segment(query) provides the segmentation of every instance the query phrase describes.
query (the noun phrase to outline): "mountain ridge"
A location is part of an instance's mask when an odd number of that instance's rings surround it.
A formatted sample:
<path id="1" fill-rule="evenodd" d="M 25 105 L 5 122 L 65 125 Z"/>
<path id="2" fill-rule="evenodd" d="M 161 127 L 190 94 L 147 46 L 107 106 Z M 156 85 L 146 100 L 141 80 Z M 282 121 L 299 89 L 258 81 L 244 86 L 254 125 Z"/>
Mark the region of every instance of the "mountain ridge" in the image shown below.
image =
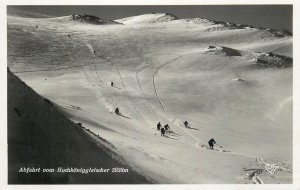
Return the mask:
<path id="1" fill-rule="evenodd" d="M 30 18 L 51 18 L 55 19 L 62 18 L 68 18 L 69 20 L 88 23 L 89 24 L 101 25 L 110 24 L 149 24 L 154 23 L 175 21 L 180 20 L 189 22 L 193 22 L 196 24 L 202 24 L 199 21 L 209 22 L 215 25 L 220 25 L 228 29 L 259 29 L 268 32 L 277 37 L 293 36 L 293 32 L 289 30 L 285 29 L 275 29 L 255 26 L 248 24 L 242 24 L 231 22 L 222 21 L 213 19 L 205 18 L 199 17 L 201 18 L 181 18 L 171 13 L 165 12 L 151 13 L 132 16 L 111 20 L 103 19 L 97 16 L 88 14 L 74 14 L 65 16 L 57 17 L 36 13 L 31 12 L 17 9 L 17 8 L 8 7 L 8 15 L 15 16 L 24 16 Z"/>

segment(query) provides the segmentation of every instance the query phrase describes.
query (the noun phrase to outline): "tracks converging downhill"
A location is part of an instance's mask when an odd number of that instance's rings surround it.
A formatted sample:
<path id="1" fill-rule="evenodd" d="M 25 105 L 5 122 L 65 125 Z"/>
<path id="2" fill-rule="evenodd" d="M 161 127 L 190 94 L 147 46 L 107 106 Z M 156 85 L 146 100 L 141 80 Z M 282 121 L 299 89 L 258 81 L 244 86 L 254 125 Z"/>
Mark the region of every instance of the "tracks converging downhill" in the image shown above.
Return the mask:
<path id="1" fill-rule="evenodd" d="M 204 148 L 200 146 L 205 144 L 197 134 L 181 125 L 178 119 L 173 120 L 175 115 L 168 109 L 167 102 L 163 102 L 164 98 L 163 93 L 159 94 L 159 83 L 158 78 L 162 79 L 162 77 L 158 77 L 163 68 L 188 55 L 183 53 L 175 56 L 169 57 L 158 65 L 152 64 L 156 67 L 149 67 L 146 65 L 141 65 L 141 69 L 131 72 L 128 79 L 128 71 L 124 69 L 117 59 L 109 57 L 103 53 L 95 53 L 91 41 L 83 38 L 77 40 L 73 40 L 73 46 L 79 46 L 84 48 L 88 48 L 91 50 L 83 60 L 87 58 L 89 62 L 85 64 L 72 65 L 63 67 L 51 68 L 35 70 L 15 71 L 14 73 L 20 74 L 24 73 L 47 72 L 72 69 L 73 68 L 79 68 L 87 82 L 88 85 L 92 85 L 92 88 L 97 88 L 92 92 L 96 92 L 96 96 L 100 96 L 102 98 L 100 102 L 103 100 L 112 107 L 117 108 L 124 108 L 125 112 L 129 110 L 130 118 L 121 114 L 119 115 L 121 119 L 128 118 L 133 119 L 129 122 L 137 121 L 145 125 L 146 122 L 153 126 L 153 122 L 166 122 L 177 127 L 181 131 L 177 134 L 181 135 L 181 142 L 190 145 L 196 141 L 197 145 L 193 147 L 195 150 L 199 150 L 196 148 Z M 110 69 L 110 71 L 117 83 L 122 83 L 119 89 L 108 87 L 105 83 L 110 76 L 107 75 L 106 70 L 102 71 L 106 63 Z M 257 156 L 246 154 L 248 153 L 229 151 L 216 151 L 216 154 L 229 154 L 234 156 L 258 159 Z M 253 183 L 262 184 L 264 183 L 258 176 L 265 170 L 257 169 L 249 175 Z M 145 75 L 149 81 L 149 88 L 145 87 L 143 89 L 143 80 L 139 78 L 139 74 L 146 69 L 150 69 L 147 71 L 149 75 Z M 147 99 L 145 91 L 147 92 L 148 89 L 151 94 L 152 101 Z M 117 94 L 117 96 L 109 96 L 105 93 L 112 94 Z M 187 142 L 183 141 L 187 139 L 192 139 Z M 73 56 L 68 51 L 68 56 Z M 64 45 L 63 49 L 68 49 Z M 203 149 L 203 151 L 210 151 L 212 150 L 207 150 Z M 138 126 L 135 123 L 129 123 Z M 148 130 L 152 133 L 154 131 Z"/>
<path id="2" fill-rule="evenodd" d="M 146 69 L 148 67 L 143 67 L 143 68 L 138 70 L 138 71 L 135 72 L 135 76 L 140 93 L 141 91 L 141 96 L 146 102 L 150 108 L 152 112 L 156 117 L 158 120 L 159 116 L 153 108 L 153 106 L 148 100 L 146 97 L 146 95 L 142 87 L 141 82 L 139 77 L 139 73 Z"/>
<path id="3" fill-rule="evenodd" d="M 167 113 L 167 111 L 164 106 L 158 94 L 156 86 L 156 82 L 155 78 L 157 75 L 160 69 L 161 69 L 171 63 L 173 63 L 177 60 L 187 55 L 181 55 L 157 67 L 154 73 L 152 78 L 153 86 L 156 97 L 158 101 L 161 106 L 162 110 Z M 223 153 L 230 154 L 236 156 L 250 158 L 263 160 L 263 159 L 256 156 L 247 154 L 242 152 L 224 151 L 216 151 L 219 153 Z M 172 121 L 169 122 L 171 122 L 177 127 L 182 130 L 189 136 L 193 138 L 199 145 L 205 145 L 205 143 L 203 143 L 203 141 L 198 138 L 185 129 L 186 128 L 177 123 Z M 252 181 L 257 184 L 262 184 L 264 183 L 262 179 L 258 176 L 262 171 L 263 170 L 260 170 L 253 172 Z M 280 161 L 289 163 L 288 161 L 284 161 L 280 160 Z M 283 168 L 283 170 L 288 170 L 285 168 Z"/>

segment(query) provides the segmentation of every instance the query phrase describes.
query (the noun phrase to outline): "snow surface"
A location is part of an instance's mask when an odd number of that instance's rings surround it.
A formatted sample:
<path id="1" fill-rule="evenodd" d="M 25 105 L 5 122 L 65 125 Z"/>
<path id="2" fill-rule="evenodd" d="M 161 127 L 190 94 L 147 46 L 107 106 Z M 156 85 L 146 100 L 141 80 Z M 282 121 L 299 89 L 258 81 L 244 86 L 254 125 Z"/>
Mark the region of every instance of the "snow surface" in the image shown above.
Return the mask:
<path id="1" fill-rule="evenodd" d="M 147 14 L 136 16 L 129 17 L 116 20 L 117 22 L 125 24 L 149 24 L 153 23 L 168 22 L 173 20 L 177 20 L 177 17 L 171 14 L 165 13 L 156 13 L 154 14 Z"/>
<path id="2" fill-rule="evenodd" d="M 59 111 L 54 103 L 38 95 L 34 91 L 18 78 L 10 72 L 8 72 L 8 167 L 8 184 L 46 184 L 57 183 L 55 184 L 74 183 L 82 184 L 91 183 L 101 183 L 108 184 L 113 183 L 117 184 L 146 183 L 152 183 L 151 179 L 147 179 L 129 166 L 125 162 L 122 158 L 115 153 L 115 148 L 107 142 L 81 127 L 68 119 Z M 100 173 L 89 173 L 85 174 L 77 173 L 57 173 L 59 172 L 52 173 L 42 172 L 43 169 L 52 169 L 57 170 L 60 166 L 64 169 L 70 168 L 87 169 L 91 168 L 104 169 L 111 169 L 117 167 L 129 169 L 131 173 L 114 173 L 110 172 Z M 41 173 L 23 173 L 18 171 L 23 167 L 40 168 Z"/>
<path id="3" fill-rule="evenodd" d="M 195 21 L 171 19 L 166 22 L 159 20 L 163 14 L 150 14 L 135 17 L 117 20 L 125 25 L 105 25 L 99 26 L 77 24 L 73 22 L 60 22 L 53 19 L 42 19 L 8 16 L 8 65 L 11 70 L 40 94 L 61 106 L 71 119 L 78 122 L 114 145 L 119 155 L 136 168 L 160 183 L 292 183 L 292 67 L 268 67 L 257 64 L 256 60 L 262 51 L 292 57 L 292 36 L 278 37 L 267 31 L 254 28 L 232 29 L 204 20 Z M 212 136 L 224 151 L 213 151 L 202 147 Z M 172 131 L 161 137 L 155 126 L 159 121 L 164 125 L 168 123 Z M 273 175 L 265 170 L 265 163 L 281 165 Z M 190 125 L 189 129 L 181 126 L 186 119 Z M 117 106 L 122 115 L 112 113 Z M 210 46 L 215 46 L 217 51 L 207 51 Z M 232 51 L 241 55 L 229 56 Z M 116 86 L 109 86 L 112 80 Z"/>

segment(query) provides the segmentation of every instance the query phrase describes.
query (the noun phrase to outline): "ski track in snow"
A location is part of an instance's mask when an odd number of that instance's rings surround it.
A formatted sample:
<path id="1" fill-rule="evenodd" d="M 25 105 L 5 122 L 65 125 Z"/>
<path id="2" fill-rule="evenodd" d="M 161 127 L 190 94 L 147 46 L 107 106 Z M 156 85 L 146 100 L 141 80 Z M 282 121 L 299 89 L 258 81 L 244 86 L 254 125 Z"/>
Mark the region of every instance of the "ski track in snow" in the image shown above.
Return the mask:
<path id="1" fill-rule="evenodd" d="M 104 83 L 99 74 L 98 73 L 98 69 L 95 65 L 100 65 L 104 63 L 95 63 L 95 55 L 93 51 L 93 48 L 91 44 L 85 44 L 91 52 L 92 59 L 92 63 L 71 66 L 59 68 L 45 69 L 37 70 L 21 71 L 17 71 L 13 73 L 18 73 L 41 72 L 48 72 L 60 70 L 67 70 L 72 68 L 76 68 L 78 67 L 82 69 L 84 76 L 88 82 L 93 86 L 101 87 L 103 88 Z M 186 55 L 181 55 L 157 67 L 153 75 L 152 79 L 154 92 L 159 104 L 164 112 L 167 113 L 167 112 L 158 94 L 156 86 L 156 82 L 155 78 L 160 70 L 167 65 L 172 63 Z M 121 81 L 122 87 L 125 89 L 126 93 L 121 92 L 122 95 L 128 98 L 131 103 L 135 108 L 138 114 L 142 117 L 144 121 L 146 120 L 144 115 L 138 110 L 137 105 L 133 101 L 129 95 L 121 73 L 117 65 L 111 61 L 102 56 L 97 55 L 102 58 L 106 61 L 111 63 L 116 69 L 118 74 Z M 196 137 L 179 124 L 173 121 L 168 120 L 191 137 L 200 144 L 200 147 L 203 148 L 201 145 L 207 145 L 202 141 Z M 242 153 L 238 152 L 225 152 L 221 151 L 215 151 L 222 153 L 231 154 L 237 156 L 253 158 L 258 159 L 262 159 L 255 156 Z M 90 67 L 92 64 L 94 72 L 95 71 L 97 83 L 92 82 L 91 76 L 85 69 L 85 67 Z M 143 68 L 135 73 L 136 81 L 138 85 L 141 92 L 141 97 L 145 97 L 143 98 L 146 99 L 138 76 L 138 73 L 147 68 Z M 257 176 L 261 173 L 260 170 L 253 173 L 252 181 L 257 184 L 261 184 L 264 182 Z M 113 99 L 112 102 L 116 108 L 120 106 L 116 103 Z M 147 101 L 153 112 L 157 114 L 153 109 L 151 104 Z M 82 44 L 82 42 L 75 40 L 75 41 Z M 289 97 L 288 101 L 291 99 Z M 288 162 L 287 160 L 283 162 Z M 110 88 L 106 88 L 106 90 L 108 89 Z M 101 86 L 98 85 L 101 84 Z"/>
<path id="2" fill-rule="evenodd" d="M 121 94 L 122 95 L 128 98 L 129 101 L 134 105 L 137 112 L 143 117 L 141 113 L 139 112 L 131 99 L 128 94 L 126 87 L 124 83 L 124 81 L 117 64 L 114 63 L 110 60 L 101 55 L 96 55 L 108 62 L 112 64 L 116 69 L 118 73 L 118 75 L 121 81 L 123 89 L 126 91 L 124 92 L 120 92 Z M 95 57 L 94 49 L 91 43 L 83 42 L 88 48 L 90 50 L 92 58 L 92 64 L 94 68 L 93 69 L 95 72 L 98 80 L 104 88 L 104 83 L 100 76 L 98 72 L 99 69 L 95 66 L 97 65 L 101 65 L 101 63 L 96 64 Z M 119 107 L 120 107 L 117 103 L 115 99 L 114 101 L 112 97 L 111 97 L 113 105 L 114 103 L 114 108 Z M 126 118 L 130 118 L 127 116 L 119 115 L 124 117 Z M 110 91 L 110 88 L 107 88 L 105 89 Z M 76 40 L 75 41 L 77 42 L 82 44 L 82 43 Z M 106 99 L 105 96 L 104 98 Z M 107 101 L 106 102 L 107 104 Z"/>
<path id="3" fill-rule="evenodd" d="M 116 69 L 120 80 L 123 88 L 126 91 L 124 92 L 120 92 L 123 96 L 127 97 L 127 98 L 131 103 L 134 107 L 136 111 L 140 116 L 141 118 L 142 116 L 143 120 L 145 120 L 145 116 L 142 114 L 141 113 L 138 108 L 136 104 L 133 102 L 132 98 L 128 95 L 128 91 L 124 82 L 124 80 L 121 73 L 119 68 L 117 64 L 101 55 L 97 55 L 101 58 L 112 64 L 112 66 Z M 93 46 L 91 44 L 87 44 L 87 46 L 90 50 L 92 54 L 94 62 L 95 64 L 95 56 Z M 96 71 L 98 78 L 99 76 L 97 72 L 97 68 L 95 66 L 95 73 Z"/>
<path id="4" fill-rule="evenodd" d="M 90 66 L 92 65 L 93 66 L 92 70 L 94 70 L 96 75 L 96 84 L 90 80 L 91 81 L 93 86 L 97 86 L 99 88 L 103 90 L 99 90 L 99 93 L 102 94 L 103 99 L 102 100 L 106 107 L 106 108 L 110 110 L 110 111 L 114 109 L 113 107 L 119 107 L 113 98 L 114 97 L 109 98 L 111 99 L 111 102 L 109 103 L 113 104 L 113 106 L 109 105 L 108 101 L 109 102 L 102 92 L 105 87 L 104 88 L 104 83 L 100 76 L 98 72 L 97 66 L 95 65 L 100 65 L 103 63 L 96 63 L 95 60 L 94 50 L 92 45 L 86 42 L 81 42 L 77 40 L 73 40 L 81 45 L 85 44 L 86 46 L 91 52 L 92 63 L 87 64 Z M 83 71 L 86 76 L 88 76 L 88 78 L 92 78 L 90 74 L 89 73 L 89 69 L 87 72 L 83 67 Z M 109 90 L 108 88 L 105 90 Z M 105 60 L 107 61 L 106 58 Z"/>
<path id="5" fill-rule="evenodd" d="M 91 54 L 92 62 L 86 65 L 89 66 L 93 66 L 92 70 L 94 70 L 96 75 L 96 83 L 92 81 L 92 74 L 89 74 L 89 68 L 86 72 L 85 68 L 82 68 L 84 74 L 88 82 L 92 84 L 92 86 L 97 86 L 97 88 L 100 88 L 99 93 L 102 94 L 103 99 L 102 100 L 108 110 L 113 111 L 114 108 L 119 107 L 117 103 L 112 96 L 111 98 L 110 96 L 111 101 L 106 100 L 109 99 L 103 95 L 102 91 L 105 90 L 110 91 L 110 88 L 105 88 L 103 79 L 101 79 L 100 74 L 99 76 L 97 65 L 100 65 L 104 63 L 96 63 L 95 58 L 94 50 L 92 45 L 89 43 L 85 41 L 82 42 L 77 40 L 72 40 L 79 44 L 82 45 L 86 45 L 86 47 L 90 50 Z M 109 105 L 109 101 L 112 105 L 113 103 L 113 106 Z M 105 61 L 109 61 L 110 60 L 104 59 Z M 99 70 L 101 70 L 100 68 Z M 99 85 L 100 84 L 102 85 Z"/>
<path id="6" fill-rule="evenodd" d="M 138 96 L 143 99 L 141 100 L 134 97 L 130 96 L 129 92 L 121 72 L 118 65 L 112 61 L 101 55 L 96 56 L 101 58 L 107 62 L 112 65 L 120 80 L 124 91 L 118 90 L 116 91 L 128 100 L 135 110 L 139 117 L 135 119 L 139 119 L 143 122 L 148 120 L 147 118 L 146 111 L 142 110 L 136 102 L 141 101 L 144 103 L 143 106 L 147 106 L 155 116 L 157 119 L 162 117 L 174 124 L 178 128 L 186 134 L 194 139 L 200 146 L 198 147 L 205 148 L 201 146 L 206 144 L 190 132 L 180 125 L 178 120 L 172 120 L 167 116 L 170 115 L 166 109 L 160 97 L 158 92 L 156 83 L 158 83 L 156 78 L 160 70 L 166 66 L 170 64 L 174 63 L 179 59 L 187 55 L 181 55 L 166 62 L 158 66 L 155 70 L 152 77 L 152 81 L 154 93 L 157 100 L 164 114 L 160 116 L 158 111 L 154 109 L 156 107 L 147 100 L 147 99 L 139 78 L 139 73 L 148 68 L 147 65 L 134 73 L 135 81 L 139 90 Z M 96 55 L 94 52 L 94 49 L 92 45 L 84 40 L 81 42 L 76 40 L 72 40 L 82 45 L 85 45 L 91 52 L 92 62 L 87 64 L 76 65 L 58 68 L 44 69 L 39 70 L 17 71 L 13 73 L 47 72 L 62 70 L 67 70 L 73 68 L 80 68 L 85 79 L 91 86 L 99 88 L 99 93 L 102 94 L 104 104 L 113 104 L 113 106 L 110 105 L 106 108 L 116 107 L 120 107 L 117 100 L 112 97 L 105 97 L 101 91 L 105 89 L 107 91 L 112 91 L 111 87 L 106 87 L 105 84 L 106 78 L 101 76 L 99 66 L 103 64 L 102 62 L 96 63 L 95 59 Z M 259 169 L 251 173 L 248 177 L 256 184 L 263 184 L 264 182 L 260 179 L 259 175 L 264 171 Z M 246 157 L 250 158 L 254 158 L 258 160 L 264 160 L 255 156 L 240 152 L 222 152 L 222 148 L 221 151 L 217 151 L 215 152 L 230 154 L 236 156 Z M 155 159 L 166 159 L 157 155 L 147 154 L 149 153 L 143 153 L 148 157 Z M 281 103 L 279 108 L 283 107 L 287 103 L 288 103 L 293 99 L 290 97 Z M 290 171 L 286 168 L 280 167 L 283 170 Z M 88 69 L 91 67 L 93 69 Z M 35 36 L 38 34 L 34 34 Z M 111 101 L 107 100 L 110 99 Z"/>
<path id="7" fill-rule="evenodd" d="M 262 180 L 260 179 L 259 174 L 260 174 L 264 171 L 260 169 L 259 169 L 255 171 L 249 175 L 249 179 L 250 177 L 251 179 L 252 180 L 254 184 L 264 184 Z"/>
<path id="8" fill-rule="evenodd" d="M 160 69 L 169 64 L 177 60 L 182 57 L 184 56 L 180 56 L 178 57 L 177 57 L 163 64 L 158 67 L 157 68 L 153 75 L 152 80 L 155 93 L 157 100 L 158 98 L 159 104 L 160 104 L 163 111 L 165 111 L 165 109 L 163 105 L 161 100 L 158 95 L 157 90 L 155 83 L 155 77 Z"/>
<path id="9" fill-rule="evenodd" d="M 145 67 L 135 72 L 135 76 L 138 86 L 139 89 L 141 93 L 141 97 L 146 101 L 148 105 L 151 109 L 153 114 L 156 115 L 157 119 L 158 117 L 158 116 L 156 112 L 154 111 L 153 106 L 148 100 L 147 101 L 146 95 L 142 87 L 139 77 L 139 73 L 146 69 L 148 67 Z"/>
<path id="10" fill-rule="evenodd" d="M 260 158 L 256 158 L 256 163 L 262 165 L 262 168 L 252 169 L 244 169 L 244 171 L 254 171 L 250 173 L 246 173 L 244 176 L 244 178 L 250 180 L 255 184 L 264 184 L 264 181 L 258 176 L 264 172 L 272 176 L 277 172 L 280 171 L 284 171 L 290 173 L 292 173 L 293 172 L 289 169 L 285 167 L 279 165 L 275 163 L 271 164 L 266 161 L 265 160 Z M 275 167 L 277 168 L 272 168 Z M 281 162 L 283 162 L 282 160 Z M 267 169 L 268 168 L 270 169 Z"/>
<path id="11" fill-rule="evenodd" d="M 161 100 L 158 95 L 155 81 L 155 77 L 159 71 L 161 69 L 169 64 L 173 63 L 177 60 L 187 55 L 182 55 L 178 57 L 159 66 L 156 70 L 152 78 L 153 80 L 153 85 L 155 93 L 156 96 L 164 112 L 167 112 Z M 224 151 L 221 147 L 220 151 L 215 151 L 218 152 L 219 152 L 233 155 L 243 157 L 253 158 L 257 160 L 257 159 L 264 160 L 261 158 L 256 157 L 258 156 L 251 155 L 244 153 L 240 152 Z M 205 142 L 204 144 L 200 139 L 196 137 L 179 124 L 171 121 L 173 124 L 190 136 L 196 141 L 200 143 L 200 147 L 205 148 L 202 146 L 207 146 Z M 256 184 L 263 184 L 263 182 L 259 177 L 258 175 L 262 172 L 259 171 L 256 171 L 252 179 Z M 279 161 L 287 162 L 289 161 L 286 161 L 281 160 Z M 290 99 L 289 97 L 288 102 Z"/>
<path id="12" fill-rule="evenodd" d="M 93 59 L 91 64 L 85 64 L 73 66 L 58 68 L 38 70 L 26 71 L 17 71 L 13 73 L 17 73 L 40 72 L 48 72 L 60 70 L 66 70 L 72 68 L 80 67 L 82 69 L 85 79 L 86 77 L 87 82 L 91 84 L 92 86 L 103 87 L 104 82 L 101 78 L 98 73 L 98 69 L 95 65 L 100 65 L 103 63 L 97 63 L 95 62 L 95 58 L 93 52 L 90 53 L 92 53 L 92 57 Z M 152 78 L 154 91 L 157 99 L 161 107 L 164 112 L 167 112 L 160 98 L 159 97 L 156 86 L 155 77 L 159 71 L 161 69 L 165 66 L 179 59 L 184 56 L 180 56 L 178 57 L 173 59 L 159 66 L 155 71 Z M 139 87 L 139 89 L 141 93 L 141 97 L 145 97 L 144 98 L 147 102 L 153 113 L 157 114 L 153 109 L 151 104 L 147 101 L 138 76 L 138 73 L 147 68 L 143 68 L 135 73 L 136 81 Z M 259 174 L 261 174 L 263 170 L 257 170 L 252 173 L 248 176 L 251 176 L 251 180 L 256 184 L 263 184 L 263 181 L 259 178 Z M 176 123 L 171 121 L 172 123 L 191 137 L 196 141 L 200 143 L 200 145 L 206 145 L 205 143 L 196 137 L 179 124 Z M 91 66 L 92 65 L 96 73 L 96 78 L 99 83 L 93 83 L 91 77 L 85 69 L 85 67 L 87 67 Z M 237 156 L 247 157 L 252 158 L 259 159 L 263 160 L 262 159 L 255 156 L 249 155 L 243 153 L 235 152 L 223 152 L 222 149 L 219 151 L 215 151 L 218 152 L 230 154 Z M 138 111 L 138 109 L 135 104 L 131 99 L 128 94 L 121 93 L 122 95 L 127 97 L 140 115 L 145 118 L 143 114 Z M 123 87 L 126 91 L 126 87 L 123 79 L 118 67 L 116 66 L 118 74 L 120 78 Z M 113 103 L 117 108 L 118 106 L 114 100 Z M 281 168 L 281 169 L 285 170 L 289 170 L 285 168 Z M 106 59 L 104 60 L 111 62 L 110 60 Z M 89 49 L 93 47 L 90 45 L 91 47 L 87 46 L 89 47 Z M 289 164 L 288 160 L 283 162 L 288 162 Z M 288 102 L 290 99 L 289 97 Z M 203 146 L 199 146 L 202 147 L 203 149 Z M 101 84 L 101 86 L 98 85 Z"/>

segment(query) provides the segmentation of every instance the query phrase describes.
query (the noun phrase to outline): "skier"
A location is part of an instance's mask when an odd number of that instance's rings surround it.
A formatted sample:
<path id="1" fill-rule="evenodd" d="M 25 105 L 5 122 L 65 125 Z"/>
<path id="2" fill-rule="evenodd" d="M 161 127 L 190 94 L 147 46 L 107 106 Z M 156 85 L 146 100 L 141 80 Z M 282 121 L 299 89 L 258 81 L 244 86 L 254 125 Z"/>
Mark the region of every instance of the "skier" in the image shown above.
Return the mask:
<path id="1" fill-rule="evenodd" d="M 111 87 L 115 86 L 114 85 L 113 81 L 112 83 L 111 81 Z"/>
<path id="2" fill-rule="evenodd" d="M 214 149 L 214 144 L 216 144 L 216 142 L 212 137 L 208 142 L 210 148 L 213 149 Z"/>
<path id="3" fill-rule="evenodd" d="M 38 25 L 36 25 L 36 29 L 38 29 Z"/>
<path id="4" fill-rule="evenodd" d="M 70 34 L 68 34 L 68 38 L 72 37 L 70 35 Z"/>
<path id="5" fill-rule="evenodd" d="M 161 125 L 160 121 L 157 125 L 157 130 L 160 130 L 161 126 Z"/>
<path id="6" fill-rule="evenodd" d="M 96 54 L 96 51 L 94 49 L 94 54 Z"/>
<path id="7" fill-rule="evenodd" d="M 187 129 L 188 125 L 188 122 L 186 121 L 185 120 L 184 125 Z"/>
<path id="8" fill-rule="evenodd" d="M 169 126 L 167 123 L 164 127 L 165 131 L 171 128 Z"/>
<path id="9" fill-rule="evenodd" d="M 119 108 L 116 108 L 115 111 L 115 113 L 119 115 L 120 113 Z"/>
<path id="10" fill-rule="evenodd" d="M 165 132 L 165 130 L 162 126 L 161 131 L 161 136 L 164 136 Z"/>

